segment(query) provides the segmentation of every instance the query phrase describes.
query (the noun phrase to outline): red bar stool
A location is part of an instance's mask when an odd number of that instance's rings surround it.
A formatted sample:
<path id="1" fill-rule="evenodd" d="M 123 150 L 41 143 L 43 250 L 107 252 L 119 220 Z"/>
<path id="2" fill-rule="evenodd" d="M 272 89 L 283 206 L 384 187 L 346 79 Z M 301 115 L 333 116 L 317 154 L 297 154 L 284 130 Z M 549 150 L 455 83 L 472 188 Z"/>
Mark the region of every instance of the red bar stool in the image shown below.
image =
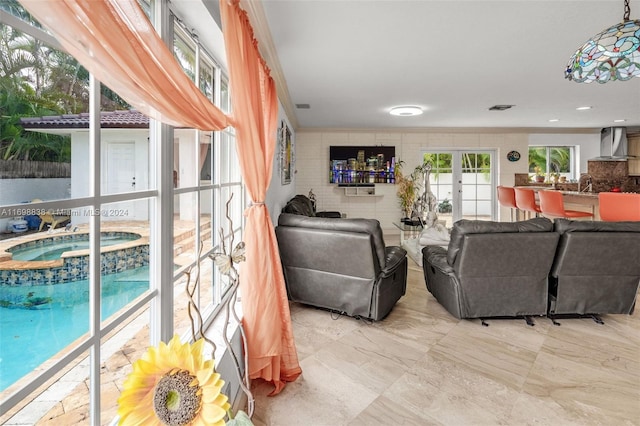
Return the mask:
<path id="1" fill-rule="evenodd" d="M 545 216 L 567 218 L 572 218 L 591 217 L 593 220 L 593 215 L 591 212 L 587 212 L 575 210 L 569 210 L 565 209 L 562 192 L 550 190 L 542 190 L 537 193 L 540 201 L 540 207 L 543 215 Z"/>
<path id="2" fill-rule="evenodd" d="M 519 214 L 518 207 L 516 204 L 515 191 L 513 187 L 501 186 L 497 186 L 497 193 L 499 204 L 504 207 L 508 207 L 510 210 L 510 221 L 513 222 L 514 220 L 514 209 L 515 211 L 515 216 L 517 221 L 519 218 Z"/>
<path id="3" fill-rule="evenodd" d="M 640 194 L 629 193 L 601 192 L 598 194 L 599 204 L 599 213 L 601 221 L 640 221 Z"/>
<path id="4" fill-rule="evenodd" d="M 515 197 L 517 208 L 525 212 L 525 217 L 529 212 L 529 218 L 532 212 L 536 217 L 541 213 L 541 209 L 536 203 L 535 193 L 532 189 L 522 188 L 514 188 L 515 193 Z"/>

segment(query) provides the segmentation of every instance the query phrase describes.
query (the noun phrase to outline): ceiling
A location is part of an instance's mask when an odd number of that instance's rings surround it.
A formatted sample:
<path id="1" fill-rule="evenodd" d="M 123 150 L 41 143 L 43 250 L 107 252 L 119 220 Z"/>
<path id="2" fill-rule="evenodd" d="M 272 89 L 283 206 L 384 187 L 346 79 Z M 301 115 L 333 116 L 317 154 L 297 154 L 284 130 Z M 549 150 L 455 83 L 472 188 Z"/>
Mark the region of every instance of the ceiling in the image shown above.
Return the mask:
<path id="1" fill-rule="evenodd" d="M 264 0 L 260 2 L 245 1 L 261 49 L 277 83 L 280 98 L 295 128 L 523 128 L 550 131 L 565 129 L 597 129 L 614 126 L 640 127 L 640 78 L 603 84 L 577 83 L 564 79 L 564 70 L 569 58 L 589 37 L 623 20 L 623 0 L 484 1 L 378 0 Z M 398 105 L 419 105 L 425 113 L 415 117 L 389 116 L 388 109 Z M 640 19 L 640 0 L 631 0 L 631 19 Z M 490 107 L 499 104 L 515 105 L 507 111 L 489 111 Z M 309 109 L 297 109 L 295 104 L 309 104 Z M 576 111 L 579 106 L 591 106 L 592 110 Z M 617 119 L 626 119 L 624 123 L 613 123 Z"/>

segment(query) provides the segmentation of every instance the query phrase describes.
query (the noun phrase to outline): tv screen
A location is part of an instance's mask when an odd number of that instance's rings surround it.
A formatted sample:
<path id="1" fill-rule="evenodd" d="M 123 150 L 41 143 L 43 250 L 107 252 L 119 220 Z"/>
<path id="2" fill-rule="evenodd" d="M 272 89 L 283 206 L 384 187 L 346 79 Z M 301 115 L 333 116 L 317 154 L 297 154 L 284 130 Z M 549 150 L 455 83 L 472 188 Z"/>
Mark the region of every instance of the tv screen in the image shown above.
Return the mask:
<path id="1" fill-rule="evenodd" d="M 396 160 L 395 155 L 395 146 L 330 146 L 330 183 L 355 185 L 362 184 L 385 183 L 395 183 L 395 178 L 394 173 Z"/>

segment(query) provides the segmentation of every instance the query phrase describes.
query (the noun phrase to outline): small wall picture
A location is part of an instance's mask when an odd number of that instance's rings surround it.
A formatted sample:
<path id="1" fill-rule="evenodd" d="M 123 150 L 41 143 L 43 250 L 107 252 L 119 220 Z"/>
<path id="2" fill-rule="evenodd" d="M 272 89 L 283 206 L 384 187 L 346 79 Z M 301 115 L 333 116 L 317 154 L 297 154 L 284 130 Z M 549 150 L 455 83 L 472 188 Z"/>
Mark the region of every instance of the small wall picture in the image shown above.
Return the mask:
<path id="1" fill-rule="evenodd" d="M 292 135 L 290 130 L 285 122 L 281 120 L 281 125 L 278 134 L 279 139 L 281 172 L 281 184 L 290 184 L 292 175 L 294 168 L 294 160 Z"/>

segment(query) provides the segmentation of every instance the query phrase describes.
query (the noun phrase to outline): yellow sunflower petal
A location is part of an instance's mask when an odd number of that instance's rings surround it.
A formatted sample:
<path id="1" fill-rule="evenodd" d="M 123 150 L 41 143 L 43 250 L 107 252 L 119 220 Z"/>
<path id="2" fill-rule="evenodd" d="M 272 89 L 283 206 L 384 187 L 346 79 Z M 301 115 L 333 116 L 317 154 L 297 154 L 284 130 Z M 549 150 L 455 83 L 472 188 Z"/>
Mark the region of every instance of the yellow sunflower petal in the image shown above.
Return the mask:
<path id="1" fill-rule="evenodd" d="M 119 424 L 121 426 L 162 426 L 162 424 L 156 416 L 153 410 L 134 409 L 127 412 L 122 413 L 118 409 L 118 413 L 120 417 Z"/>
<path id="2" fill-rule="evenodd" d="M 226 410 L 217 405 L 209 404 L 203 404 L 199 417 L 201 417 L 207 425 L 224 425 L 224 418 L 226 414 Z"/>
<path id="3" fill-rule="evenodd" d="M 213 368 L 207 368 L 209 369 L 204 369 L 197 371 L 195 375 L 199 382 L 201 386 L 205 386 L 209 381 L 211 377 L 214 373 L 215 372 Z"/>

